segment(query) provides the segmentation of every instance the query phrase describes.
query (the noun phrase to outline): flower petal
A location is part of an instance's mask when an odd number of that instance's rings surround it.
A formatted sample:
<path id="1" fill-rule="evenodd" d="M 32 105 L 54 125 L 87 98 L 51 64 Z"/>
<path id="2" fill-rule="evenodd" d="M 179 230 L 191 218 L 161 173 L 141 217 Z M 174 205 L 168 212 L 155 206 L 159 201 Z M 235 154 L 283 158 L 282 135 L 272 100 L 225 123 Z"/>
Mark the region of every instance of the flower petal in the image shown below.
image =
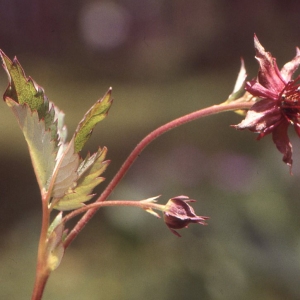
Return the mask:
<path id="1" fill-rule="evenodd" d="M 278 94 L 266 88 L 259 83 L 255 80 L 253 80 L 251 81 L 246 83 L 245 89 L 251 94 L 256 97 L 267 99 L 277 100 L 278 98 Z"/>
<path id="2" fill-rule="evenodd" d="M 237 125 L 233 126 L 237 129 L 241 130 L 246 129 L 263 134 L 261 137 L 269 133 L 272 128 L 279 123 L 282 117 L 280 110 L 274 101 L 268 99 L 264 99 L 254 104 L 251 108 L 247 113 L 246 118 L 242 122 Z"/>
<path id="3" fill-rule="evenodd" d="M 258 39 L 255 34 L 254 39 L 254 44 L 256 51 L 256 59 L 258 60 L 260 67 L 258 74 L 258 81 L 261 85 L 275 93 L 279 94 L 283 89 L 285 85 L 284 80 L 281 75 L 277 65 L 276 60 L 269 52 L 266 52 L 264 48 L 260 43 Z"/>
<path id="4" fill-rule="evenodd" d="M 292 76 L 298 68 L 300 64 L 300 50 L 297 46 L 296 51 L 296 55 L 293 59 L 293 60 L 289 62 L 284 65 L 280 72 L 282 77 L 286 82 L 290 81 Z"/>
<path id="5" fill-rule="evenodd" d="M 277 148 L 283 155 L 283 159 L 282 159 L 285 163 L 291 167 L 293 162 L 292 157 L 292 146 L 291 144 L 287 133 L 289 124 L 288 121 L 284 121 L 286 122 L 281 122 L 281 124 L 274 129 L 272 134 L 273 140 Z"/>

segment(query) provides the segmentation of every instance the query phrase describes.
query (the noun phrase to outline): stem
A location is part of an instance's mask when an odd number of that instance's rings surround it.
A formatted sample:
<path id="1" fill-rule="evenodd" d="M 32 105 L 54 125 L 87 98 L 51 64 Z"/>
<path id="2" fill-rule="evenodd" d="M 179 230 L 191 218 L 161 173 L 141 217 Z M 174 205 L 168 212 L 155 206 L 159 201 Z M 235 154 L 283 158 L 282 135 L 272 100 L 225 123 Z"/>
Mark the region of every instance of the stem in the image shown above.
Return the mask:
<path id="1" fill-rule="evenodd" d="M 232 111 L 245 109 L 249 109 L 255 103 L 251 101 L 247 102 L 240 102 L 237 100 L 228 104 L 225 102 L 219 105 L 216 105 L 193 112 L 178 118 L 167 123 L 159 127 L 146 136 L 134 149 L 130 154 L 121 167 L 115 176 L 111 181 L 106 188 L 94 203 L 101 202 L 107 199 L 107 198 L 123 177 L 130 167 L 135 160 L 144 149 L 148 145 L 159 136 L 172 129 L 184 124 L 203 117 L 227 111 Z M 99 207 L 95 207 L 87 211 L 85 214 L 78 222 L 67 237 L 65 241 L 65 247 L 66 249 L 96 212 Z"/>
<path id="2" fill-rule="evenodd" d="M 42 197 L 42 224 L 40 238 L 39 240 L 38 253 L 35 282 L 31 300 L 38 300 L 42 299 L 43 292 L 50 274 L 50 270 L 47 267 L 46 246 L 47 248 L 47 233 L 49 225 L 49 216 L 50 218 L 48 207 L 48 198 L 46 193 Z"/>
<path id="3" fill-rule="evenodd" d="M 160 204 L 158 204 L 151 202 L 147 202 L 132 200 L 109 200 L 111 201 L 107 201 L 95 202 L 90 204 L 82 207 L 73 211 L 64 217 L 61 222 L 64 223 L 68 222 L 71 219 L 78 215 L 87 211 L 87 210 L 94 209 L 98 209 L 105 206 L 107 207 L 110 206 L 124 206 L 137 207 L 145 210 L 150 209 L 156 209 L 162 211 L 163 211 L 165 206 Z M 157 217 L 159 216 L 158 214 Z"/>

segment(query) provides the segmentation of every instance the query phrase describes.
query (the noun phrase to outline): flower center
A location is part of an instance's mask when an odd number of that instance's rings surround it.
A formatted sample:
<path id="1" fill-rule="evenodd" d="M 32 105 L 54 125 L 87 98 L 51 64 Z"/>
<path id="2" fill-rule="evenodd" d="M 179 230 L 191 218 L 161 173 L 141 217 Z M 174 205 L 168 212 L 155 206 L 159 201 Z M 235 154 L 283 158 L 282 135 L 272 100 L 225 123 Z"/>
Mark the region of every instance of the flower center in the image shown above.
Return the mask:
<path id="1" fill-rule="evenodd" d="M 285 87 L 279 96 L 280 104 L 281 109 L 288 121 L 293 124 L 296 122 L 299 122 L 300 116 L 300 85 L 299 80 L 300 82 L 300 77 L 299 75 L 296 79 L 291 81 L 287 83 Z"/>

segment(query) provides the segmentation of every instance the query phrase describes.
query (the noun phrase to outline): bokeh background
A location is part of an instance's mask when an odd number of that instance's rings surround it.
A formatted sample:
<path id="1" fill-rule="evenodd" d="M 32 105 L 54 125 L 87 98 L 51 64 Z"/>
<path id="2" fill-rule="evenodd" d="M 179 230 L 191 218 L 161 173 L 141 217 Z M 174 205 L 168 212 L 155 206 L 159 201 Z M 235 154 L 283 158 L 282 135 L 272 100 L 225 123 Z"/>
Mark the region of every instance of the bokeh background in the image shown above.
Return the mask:
<path id="1" fill-rule="evenodd" d="M 100 210 L 67 251 L 62 263 L 49 280 L 44 296 L 45 300 L 59 299 L 154 300 L 198 299 L 207 300 L 232 299 L 259 300 L 300 299 L 300 201 L 299 196 L 300 164 L 300 143 L 292 131 L 291 136 L 294 147 L 294 175 L 290 176 L 288 168 L 283 163 L 269 136 L 257 142 L 253 133 L 236 131 L 229 126 L 239 122 L 242 117 L 230 112 L 187 124 L 162 136 L 145 150 L 110 197 L 110 199 L 142 199 L 161 194 L 160 202 L 164 203 L 171 197 L 183 194 L 198 200 L 194 205 L 197 214 L 211 216 L 207 227 L 193 225 L 181 231 L 182 238 L 178 238 L 170 232 L 161 220 L 134 208 L 107 208 Z M 264 47 L 277 57 L 279 67 L 295 55 L 295 47 L 300 45 L 300 1 L 262 0 L 258 1 L 236 0 L 142 0 L 96 1 L 71 0 L 0 0 L 0 46 L 11 58 L 16 54 L 27 74 L 32 76 L 45 90 L 48 97 L 66 113 L 66 123 L 71 134 L 87 109 L 112 86 L 114 102 L 108 117 L 97 126 L 86 148 L 94 152 L 98 146 L 107 146 L 111 165 L 105 174 L 107 179 L 97 191 L 101 191 L 136 144 L 150 131 L 170 120 L 192 111 L 224 101 L 232 91 L 240 65 L 240 57 L 244 57 L 249 77 L 255 76 L 258 67 L 254 58 L 253 35 L 255 31 Z M 41 214 L 39 193 L 24 139 L 11 112 L 3 101 L 0 110 L 0 235 L 0 299 L 30 299 L 34 278 Z M 7 85 L 7 76 L 3 70 L 0 74 L 0 89 L 3 93 Z"/>

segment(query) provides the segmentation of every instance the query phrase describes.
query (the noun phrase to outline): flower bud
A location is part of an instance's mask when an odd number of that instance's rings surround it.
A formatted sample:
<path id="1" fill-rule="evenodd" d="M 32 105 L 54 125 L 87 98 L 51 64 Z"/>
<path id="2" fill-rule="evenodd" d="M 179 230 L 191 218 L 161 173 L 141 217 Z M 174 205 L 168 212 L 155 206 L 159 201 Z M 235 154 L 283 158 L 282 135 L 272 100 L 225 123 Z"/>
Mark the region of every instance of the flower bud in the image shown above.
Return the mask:
<path id="1" fill-rule="evenodd" d="M 208 224 L 204 221 L 210 218 L 209 217 L 203 216 L 197 216 L 194 211 L 194 209 L 186 202 L 195 202 L 195 200 L 190 199 L 186 196 L 177 196 L 169 200 L 165 206 L 164 213 L 164 220 L 166 224 L 173 233 L 179 237 L 181 235 L 173 229 L 187 228 L 190 223 L 196 223 L 204 225 Z"/>

